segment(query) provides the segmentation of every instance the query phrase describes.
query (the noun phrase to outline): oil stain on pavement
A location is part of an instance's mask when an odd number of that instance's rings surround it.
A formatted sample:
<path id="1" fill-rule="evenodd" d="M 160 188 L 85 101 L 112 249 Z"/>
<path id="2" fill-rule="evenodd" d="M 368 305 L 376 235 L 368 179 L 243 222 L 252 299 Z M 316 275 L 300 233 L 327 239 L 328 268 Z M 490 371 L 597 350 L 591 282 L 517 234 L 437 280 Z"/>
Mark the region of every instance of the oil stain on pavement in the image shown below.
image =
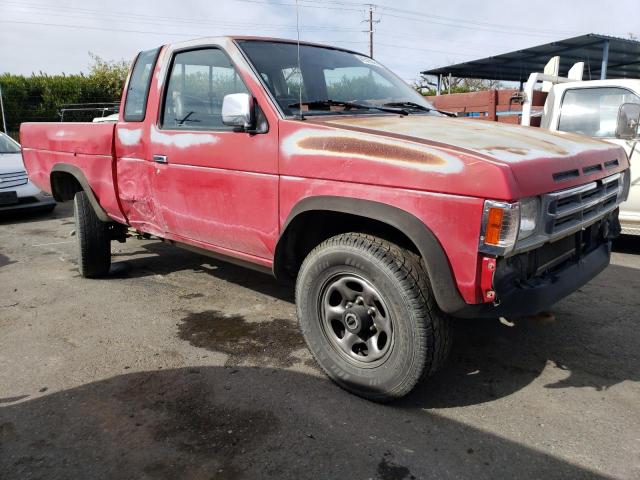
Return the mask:
<path id="1" fill-rule="evenodd" d="M 398 465 L 387 459 L 387 457 L 393 457 L 390 451 L 386 451 L 378 465 L 378 478 L 381 480 L 415 480 L 416 478 L 406 466 Z"/>
<path id="2" fill-rule="evenodd" d="M 305 346 L 304 340 L 295 324 L 290 320 L 278 318 L 259 322 L 250 322 L 240 315 L 227 315 L 214 309 L 201 312 L 191 313 L 184 317 L 179 325 L 178 335 L 183 340 L 187 341 L 196 347 L 224 353 L 228 355 L 227 365 L 236 365 L 246 362 L 265 362 L 283 368 L 289 367 L 300 361 L 291 353 Z"/>

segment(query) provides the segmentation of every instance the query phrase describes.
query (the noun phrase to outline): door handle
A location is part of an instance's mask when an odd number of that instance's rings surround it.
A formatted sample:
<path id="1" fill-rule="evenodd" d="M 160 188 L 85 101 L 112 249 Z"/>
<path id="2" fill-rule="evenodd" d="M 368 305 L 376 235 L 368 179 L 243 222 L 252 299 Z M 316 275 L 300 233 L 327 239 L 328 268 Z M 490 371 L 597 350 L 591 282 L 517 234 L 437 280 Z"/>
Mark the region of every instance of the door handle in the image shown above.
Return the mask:
<path id="1" fill-rule="evenodd" d="M 153 157 L 153 161 L 157 163 L 167 163 L 167 159 L 166 155 L 160 155 L 154 154 Z"/>

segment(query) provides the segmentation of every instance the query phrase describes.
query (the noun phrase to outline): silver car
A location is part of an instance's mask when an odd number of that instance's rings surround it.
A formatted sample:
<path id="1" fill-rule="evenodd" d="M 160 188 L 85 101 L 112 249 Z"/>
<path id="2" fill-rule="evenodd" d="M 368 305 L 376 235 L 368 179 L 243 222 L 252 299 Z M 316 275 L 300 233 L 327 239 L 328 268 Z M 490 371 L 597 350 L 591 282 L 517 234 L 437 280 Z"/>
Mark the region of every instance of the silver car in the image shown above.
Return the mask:
<path id="1" fill-rule="evenodd" d="M 30 181 L 24 166 L 20 145 L 4 133 L 0 132 L 0 214 L 7 212 L 20 211 L 52 211 L 55 207 L 56 203 L 52 196 L 43 192 Z"/>

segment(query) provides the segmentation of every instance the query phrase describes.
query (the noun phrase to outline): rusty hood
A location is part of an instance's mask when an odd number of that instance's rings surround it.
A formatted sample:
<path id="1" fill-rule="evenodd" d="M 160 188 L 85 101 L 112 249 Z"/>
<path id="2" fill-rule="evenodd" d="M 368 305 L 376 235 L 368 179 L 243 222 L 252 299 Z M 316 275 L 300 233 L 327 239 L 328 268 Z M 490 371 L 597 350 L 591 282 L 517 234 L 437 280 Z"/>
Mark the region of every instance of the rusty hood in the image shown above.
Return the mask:
<path id="1" fill-rule="evenodd" d="M 471 156 L 477 161 L 486 162 L 509 169 L 519 185 L 518 192 L 522 195 L 532 195 L 580 184 L 620 171 L 628 166 L 624 150 L 612 144 L 582 136 L 563 132 L 552 132 L 538 128 L 504 124 L 495 122 L 460 119 L 428 115 L 397 116 L 393 115 L 355 116 L 314 119 L 309 122 L 349 131 L 407 141 L 466 157 Z"/>

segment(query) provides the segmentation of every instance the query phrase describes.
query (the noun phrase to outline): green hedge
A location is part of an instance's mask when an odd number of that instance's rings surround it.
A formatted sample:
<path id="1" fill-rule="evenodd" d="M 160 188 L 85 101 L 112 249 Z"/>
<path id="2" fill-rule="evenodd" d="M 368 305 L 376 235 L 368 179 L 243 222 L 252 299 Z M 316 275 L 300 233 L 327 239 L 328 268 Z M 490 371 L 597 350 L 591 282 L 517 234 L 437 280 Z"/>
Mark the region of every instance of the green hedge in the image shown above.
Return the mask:
<path id="1" fill-rule="evenodd" d="M 20 123 L 32 121 L 60 121 L 59 109 L 61 105 L 76 103 L 115 102 L 119 101 L 129 66 L 126 61 L 112 62 L 107 62 L 96 56 L 90 55 L 93 61 L 88 74 L 58 75 L 49 75 L 44 73 L 34 74 L 30 76 L 18 75 L 7 73 L 0 75 L 0 84 L 2 91 L 7 129 L 12 136 L 17 136 Z"/>

